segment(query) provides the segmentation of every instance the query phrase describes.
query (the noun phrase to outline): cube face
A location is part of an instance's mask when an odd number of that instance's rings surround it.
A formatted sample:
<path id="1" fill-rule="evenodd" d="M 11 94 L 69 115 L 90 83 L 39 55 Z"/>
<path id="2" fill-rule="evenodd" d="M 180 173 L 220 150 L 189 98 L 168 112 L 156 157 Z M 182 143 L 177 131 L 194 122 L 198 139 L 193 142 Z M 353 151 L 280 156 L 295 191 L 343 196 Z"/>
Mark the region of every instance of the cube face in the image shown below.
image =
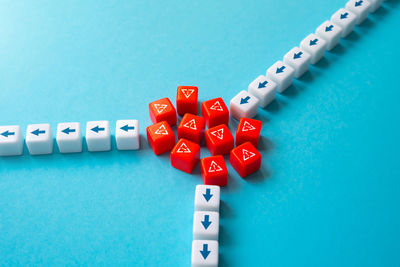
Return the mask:
<path id="1" fill-rule="evenodd" d="M 198 163 L 200 159 L 200 146 L 195 143 L 185 139 L 180 139 L 172 150 L 170 156 L 171 164 L 174 168 L 178 169 L 187 173 L 191 173 Z"/>
<path id="2" fill-rule="evenodd" d="M 300 77 L 308 70 L 311 59 L 311 55 L 297 47 L 295 47 L 289 51 L 284 57 L 284 63 L 285 63 L 291 66 L 294 70 L 294 77 L 298 78 Z"/>
<path id="3" fill-rule="evenodd" d="M 222 124 L 228 124 L 229 122 L 229 111 L 222 98 L 216 98 L 214 99 L 208 100 L 202 103 L 202 115 L 206 122 L 207 127 L 209 128 Z"/>
<path id="4" fill-rule="evenodd" d="M 116 141 L 116 145 L 118 150 L 136 150 L 140 148 L 139 124 L 138 120 L 118 120 L 116 123 L 116 131 L 115 135 Z"/>
<path id="5" fill-rule="evenodd" d="M 157 123 L 162 121 L 166 121 L 170 126 L 172 126 L 176 125 L 177 119 L 176 111 L 170 100 L 168 98 L 164 98 L 150 103 L 149 106 L 149 111 L 150 117 L 153 123 Z"/>
<path id="6" fill-rule="evenodd" d="M 82 139 L 81 128 L 80 123 L 76 122 L 71 122 L 69 123 L 59 123 L 57 127 L 56 140 L 60 153 L 77 153 L 82 152 Z"/>
<path id="7" fill-rule="evenodd" d="M 236 133 L 236 146 L 238 146 L 246 142 L 251 142 L 256 148 L 258 145 L 259 139 L 261 131 L 262 126 L 262 122 L 258 120 L 244 118 L 240 120 Z"/>
<path id="8" fill-rule="evenodd" d="M 266 76 L 262 75 L 258 76 L 253 82 L 249 84 L 248 89 L 249 93 L 250 93 L 259 99 L 259 106 L 263 108 L 267 106 L 269 104 L 275 99 L 276 93 L 276 87 L 277 87 L 276 83 L 269 79 L 268 80 Z"/>
<path id="9" fill-rule="evenodd" d="M 294 75 L 294 69 L 281 61 L 278 61 L 270 67 L 267 71 L 267 78 L 271 79 L 272 80 L 277 84 L 277 88 L 276 88 L 279 93 L 281 93 L 289 87 L 292 83 L 292 82 Z"/>
<path id="10" fill-rule="evenodd" d="M 193 239 L 196 240 L 218 240 L 219 230 L 219 214 L 218 212 L 208 211 L 197 211 L 194 213 L 193 230 Z"/>
<path id="11" fill-rule="evenodd" d="M 258 111 L 259 101 L 259 99 L 254 96 L 246 91 L 242 90 L 244 91 L 239 92 L 230 102 L 230 112 L 232 116 L 238 120 L 245 117 L 247 118 L 251 118 L 257 115 Z"/>
<path id="12" fill-rule="evenodd" d="M 109 123 L 108 121 L 88 121 L 86 127 L 86 141 L 88 148 L 89 152 L 109 151 L 111 148 L 111 141 Z"/>
<path id="13" fill-rule="evenodd" d="M 300 47 L 308 53 L 310 54 L 311 58 L 311 64 L 316 64 L 324 55 L 326 48 L 326 41 L 323 39 L 314 34 L 310 34 L 301 42 Z"/>
<path id="14" fill-rule="evenodd" d="M 192 243 L 191 267 L 218 267 L 218 241 L 212 240 L 195 240 Z"/>
<path id="15" fill-rule="evenodd" d="M 226 165 L 223 156 L 219 155 L 218 156 L 214 156 L 201 159 L 201 172 L 204 184 L 209 185 L 226 186 L 228 181 L 228 173 Z"/>
<path id="16" fill-rule="evenodd" d="M 27 126 L 26 137 L 25 141 L 30 154 L 32 155 L 36 155 L 51 154 L 53 151 L 53 138 L 51 133 L 50 124 L 32 124 Z"/>
<path id="17" fill-rule="evenodd" d="M 214 211 L 219 212 L 220 200 L 220 188 L 219 186 L 207 185 L 198 185 L 196 186 L 195 197 L 195 210 L 198 211 Z"/>
<path id="18" fill-rule="evenodd" d="M 198 88 L 195 86 L 178 86 L 177 91 L 176 103 L 177 113 L 181 116 L 182 116 L 187 113 L 197 115 L 198 111 Z"/>
<path id="19" fill-rule="evenodd" d="M 341 37 L 345 37 L 350 33 L 352 32 L 356 23 L 357 18 L 355 14 L 345 9 L 342 8 L 332 15 L 331 20 L 333 23 L 341 27 L 342 28 L 342 32 Z"/>
<path id="20" fill-rule="evenodd" d="M 356 16 L 357 17 L 356 22 L 357 25 L 362 23 L 367 17 L 370 11 L 371 3 L 370 5 L 369 1 L 357 0 L 351 0 L 346 3 L 346 9 L 354 13 Z"/>
<path id="21" fill-rule="evenodd" d="M 20 126 L 16 125 L 12 125 L 8 126 L 0 126 L 0 156 L 14 156 L 21 155 L 23 151 L 23 138 L 21 132 Z"/>
<path id="22" fill-rule="evenodd" d="M 231 151 L 230 158 L 230 162 L 233 168 L 237 171 L 239 175 L 243 178 L 255 172 L 260 168 L 261 164 L 261 154 L 257 150 L 250 142 L 247 142 L 235 148 Z"/>
<path id="23" fill-rule="evenodd" d="M 220 155 L 229 154 L 229 153 L 234 146 L 234 139 L 231 133 L 228 128 L 225 124 L 224 124 L 211 128 L 206 131 L 205 137 L 206 145 L 212 155 Z"/>
<path id="24" fill-rule="evenodd" d="M 317 29 L 316 31 L 316 35 L 326 41 L 327 45 L 326 49 L 329 50 L 333 49 L 339 42 L 342 32 L 342 28 L 337 25 L 328 21 L 326 21 L 320 25 Z"/>
<path id="25" fill-rule="evenodd" d="M 152 125 L 146 128 L 148 142 L 153 151 L 156 155 L 159 155 L 171 150 L 174 147 L 175 143 L 175 136 L 171 128 L 167 122 L 163 121 Z"/>
<path id="26" fill-rule="evenodd" d="M 183 116 L 183 117 L 178 127 L 178 138 L 184 138 L 193 142 L 200 144 L 203 138 L 205 129 L 205 122 L 204 118 L 194 115 L 187 113 Z"/>

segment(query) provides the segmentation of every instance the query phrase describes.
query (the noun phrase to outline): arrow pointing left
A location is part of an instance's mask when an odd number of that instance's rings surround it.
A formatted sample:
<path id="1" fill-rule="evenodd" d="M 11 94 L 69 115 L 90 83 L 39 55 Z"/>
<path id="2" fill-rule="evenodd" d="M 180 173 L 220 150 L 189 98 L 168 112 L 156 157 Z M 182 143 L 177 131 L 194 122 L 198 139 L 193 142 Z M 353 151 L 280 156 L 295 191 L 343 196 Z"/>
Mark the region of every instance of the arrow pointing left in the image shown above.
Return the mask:
<path id="1" fill-rule="evenodd" d="M 0 134 L 3 136 L 7 138 L 9 137 L 7 136 L 14 135 L 15 135 L 15 132 L 11 132 L 8 130 Z"/>
<path id="2" fill-rule="evenodd" d="M 98 126 L 95 127 L 91 129 L 91 130 L 97 133 L 100 131 L 104 131 L 106 129 Z"/>
<path id="3" fill-rule="evenodd" d="M 40 130 L 39 128 L 35 130 L 30 133 L 33 134 L 37 136 L 41 135 L 39 134 L 44 134 L 45 132 L 45 130 Z"/>
<path id="4" fill-rule="evenodd" d="M 69 135 L 69 133 L 72 133 L 76 131 L 75 129 L 70 129 L 70 127 L 67 128 L 61 131 L 64 133 Z"/>
<path id="5" fill-rule="evenodd" d="M 126 131 L 127 133 L 129 130 L 133 130 L 136 128 L 133 126 L 129 126 L 128 124 L 124 126 L 119 129 Z"/>

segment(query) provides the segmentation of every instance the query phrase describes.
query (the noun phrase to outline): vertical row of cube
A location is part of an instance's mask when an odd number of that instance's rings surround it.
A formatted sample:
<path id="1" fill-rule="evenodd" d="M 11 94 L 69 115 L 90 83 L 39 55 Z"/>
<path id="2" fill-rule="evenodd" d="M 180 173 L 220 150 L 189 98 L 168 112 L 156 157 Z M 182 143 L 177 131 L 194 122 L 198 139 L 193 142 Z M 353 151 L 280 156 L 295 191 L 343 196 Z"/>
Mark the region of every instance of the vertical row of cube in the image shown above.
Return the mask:
<path id="1" fill-rule="evenodd" d="M 32 155 L 40 155 L 53 153 L 53 139 L 50 124 L 31 124 L 27 126 L 25 142 L 29 152 Z M 59 123 L 57 127 L 56 140 L 60 153 L 77 153 L 82 152 L 82 136 L 80 123 L 75 122 L 69 123 Z M 109 121 L 89 121 L 86 126 L 86 141 L 88 150 L 92 152 L 99 151 L 107 151 L 111 149 L 111 139 Z M 139 124 L 137 120 L 118 120 L 116 123 L 116 130 L 115 135 L 117 148 L 120 150 L 136 150 L 140 148 L 139 128 Z M 23 150 L 23 137 L 21 131 L 20 126 L 16 125 L 10 126 L 0 126 L 0 156 L 8 156 L 21 155 Z"/>
<path id="2" fill-rule="evenodd" d="M 219 235 L 219 217 L 220 195 L 220 186 L 201 185 L 197 185 L 195 192 L 195 209 L 193 223 L 193 235 L 192 250 L 191 263 L 192 267 L 198 267 L 205 266 L 214 267 L 218 266 L 218 258 L 219 245 L 218 241 Z"/>

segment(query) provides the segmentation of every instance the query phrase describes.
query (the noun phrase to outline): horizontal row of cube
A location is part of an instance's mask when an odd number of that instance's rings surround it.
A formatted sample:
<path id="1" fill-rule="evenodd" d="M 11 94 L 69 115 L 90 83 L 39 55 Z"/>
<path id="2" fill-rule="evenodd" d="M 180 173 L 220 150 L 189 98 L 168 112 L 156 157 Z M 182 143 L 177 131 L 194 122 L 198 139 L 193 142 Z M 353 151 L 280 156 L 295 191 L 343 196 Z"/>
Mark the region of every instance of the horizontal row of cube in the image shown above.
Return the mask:
<path id="1" fill-rule="evenodd" d="M 31 124 L 27 126 L 25 141 L 28 150 L 31 155 L 36 155 L 49 154 L 53 153 L 53 138 L 50 124 Z M 77 153 L 82 152 L 82 140 L 81 127 L 79 122 L 70 122 L 66 123 L 59 123 L 57 127 L 56 140 L 60 153 Z M 111 139 L 109 121 L 89 121 L 86 125 L 86 135 L 85 137 L 87 145 L 89 151 L 93 152 L 98 151 L 107 151 L 111 149 Z M 139 122 L 136 120 L 117 120 L 116 125 L 115 137 L 118 150 L 136 150 L 140 148 L 139 127 Z M 21 155 L 23 150 L 23 138 L 20 127 L 21 126 L 15 125 L 9 126 L 0 126 L 0 156 L 10 156 Z"/>
<path id="2" fill-rule="evenodd" d="M 326 21 L 318 27 L 315 34 L 310 34 L 300 43 L 300 47 L 294 47 L 284 56 L 283 61 L 278 61 L 267 70 L 266 76 L 261 75 L 248 85 L 248 92 L 244 90 L 238 93 L 230 102 L 230 111 L 232 116 L 237 119 L 245 117 L 250 118 L 254 117 L 258 112 L 258 106 L 265 107 L 274 100 L 277 92 L 282 93 L 291 85 L 293 78 L 300 78 L 308 69 L 310 64 L 316 64 L 324 55 L 325 50 L 331 50 L 339 43 L 340 37 L 344 37 L 353 31 L 354 26 L 364 21 L 369 12 L 374 12 L 381 4 L 382 0 L 371 0 L 367 1 L 357 0 L 350 0 L 346 5 L 346 9 L 342 8 L 333 14 L 330 21 Z"/>

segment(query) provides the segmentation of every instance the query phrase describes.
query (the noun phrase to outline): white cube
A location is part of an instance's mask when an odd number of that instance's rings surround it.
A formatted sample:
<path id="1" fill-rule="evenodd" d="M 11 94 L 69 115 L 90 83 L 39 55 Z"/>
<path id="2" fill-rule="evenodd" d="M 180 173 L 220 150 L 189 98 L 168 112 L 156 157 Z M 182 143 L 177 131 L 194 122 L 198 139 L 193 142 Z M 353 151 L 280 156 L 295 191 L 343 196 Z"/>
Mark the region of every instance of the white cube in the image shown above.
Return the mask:
<path id="1" fill-rule="evenodd" d="M 369 2 L 364 0 L 351 0 L 346 3 L 346 9 L 354 13 L 356 16 L 357 17 L 356 22 L 357 25 L 363 22 L 367 17 L 370 11 L 369 11 L 371 6 Z"/>
<path id="2" fill-rule="evenodd" d="M 320 25 L 317 29 L 316 31 L 316 35 L 326 41 L 327 45 L 326 50 L 330 50 L 336 46 L 338 44 L 341 37 L 342 31 L 341 27 L 329 21 L 326 21 Z"/>
<path id="3" fill-rule="evenodd" d="M 281 93 L 289 87 L 292 83 L 292 82 L 294 75 L 294 69 L 287 64 L 282 62 L 283 61 L 278 61 L 270 67 L 267 71 L 267 78 L 273 80 L 277 85 L 276 90 L 280 93 Z"/>
<path id="4" fill-rule="evenodd" d="M 220 200 L 220 188 L 219 186 L 209 185 L 198 185 L 196 186 L 195 195 L 195 210 L 198 211 L 212 211 L 219 212 Z"/>
<path id="5" fill-rule="evenodd" d="M 191 267 L 217 267 L 218 265 L 218 242 L 213 240 L 194 240 L 192 243 Z"/>
<path id="6" fill-rule="evenodd" d="M 27 128 L 25 141 L 30 154 L 33 155 L 51 154 L 53 151 L 53 138 L 51 132 L 50 124 L 30 124 Z"/>
<path id="7" fill-rule="evenodd" d="M 326 48 L 326 41 L 314 34 L 310 34 L 300 43 L 300 47 L 308 53 L 310 54 L 311 58 L 311 64 L 316 64 L 324 55 Z"/>
<path id="8" fill-rule="evenodd" d="M 345 38 L 348 34 L 352 32 L 356 23 L 356 15 L 353 13 L 343 8 L 342 8 L 332 15 L 331 19 L 332 23 L 333 23 L 337 25 L 342 28 L 342 32 L 341 36 Z"/>
<path id="9" fill-rule="evenodd" d="M 218 240 L 219 230 L 219 214 L 218 212 L 210 211 L 195 211 L 194 215 L 193 228 L 193 239 L 196 240 Z"/>
<path id="10" fill-rule="evenodd" d="M 138 120 L 118 120 L 116 123 L 116 134 L 115 132 L 116 143 L 117 149 L 122 150 L 136 150 L 140 148 L 139 125 Z"/>
<path id="11" fill-rule="evenodd" d="M 69 122 L 67 123 L 59 123 L 57 127 L 56 141 L 59 149 L 60 153 L 77 153 L 82 152 L 82 137 L 80 123 L 78 122 Z"/>
<path id="12" fill-rule="evenodd" d="M 275 99 L 276 93 L 276 87 L 277 87 L 276 83 L 271 80 L 266 78 L 266 76 L 262 75 L 258 76 L 254 81 L 249 84 L 248 89 L 249 93 L 253 95 L 259 99 L 259 106 L 263 108 L 267 106 L 269 104 Z"/>
<path id="13" fill-rule="evenodd" d="M 370 4 L 370 12 L 374 12 L 381 6 L 382 0 L 368 0 L 368 1 Z"/>
<path id="14" fill-rule="evenodd" d="M 291 66 L 294 70 L 294 76 L 297 78 L 301 77 L 304 73 L 308 70 L 311 59 L 311 56 L 306 52 L 297 47 L 295 47 L 289 51 L 284 57 L 284 63 L 285 63 Z"/>
<path id="15" fill-rule="evenodd" d="M 86 127 L 86 141 L 88 148 L 89 151 L 92 152 L 105 151 L 109 151 L 111 148 L 110 130 L 108 121 L 88 121 Z"/>
<path id="16" fill-rule="evenodd" d="M 21 132 L 20 126 L 16 125 L 12 125 L 8 126 L 0 126 L 0 156 L 14 156 L 21 155 L 23 151 L 23 138 Z"/>
<path id="17" fill-rule="evenodd" d="M 258 114 L 258 110 L 259 102 L 258 98 L 257 98 L 246 91 L 243 90 L 237 94 L 230 102 L 230 114 L 239 121 L 242 118 L 251 118 Z"/>

